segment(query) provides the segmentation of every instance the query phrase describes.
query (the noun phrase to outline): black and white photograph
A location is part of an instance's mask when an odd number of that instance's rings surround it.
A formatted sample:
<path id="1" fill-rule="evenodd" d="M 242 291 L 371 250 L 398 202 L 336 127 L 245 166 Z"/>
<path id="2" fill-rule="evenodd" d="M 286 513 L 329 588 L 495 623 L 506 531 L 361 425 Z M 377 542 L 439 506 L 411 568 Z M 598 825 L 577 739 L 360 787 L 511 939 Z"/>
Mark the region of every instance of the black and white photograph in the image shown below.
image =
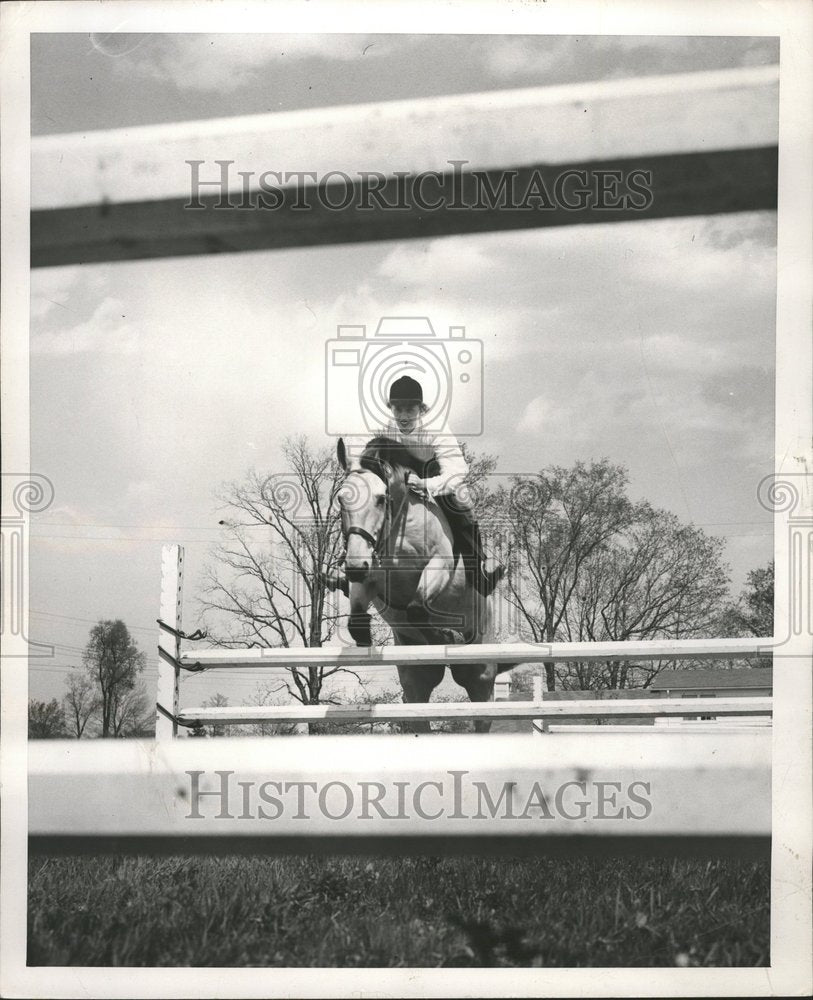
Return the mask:
<path id="1" fill-rule="evenodd" d="M 801 996 L 811 993 L 811 667 L 813 663 L 813 452 L 811 448 L 811 8 L 796 2 L 536 4 L 86 2 L 4 4 L 2 15 L 3 515 L 2 991 L 6 997 Z"/>

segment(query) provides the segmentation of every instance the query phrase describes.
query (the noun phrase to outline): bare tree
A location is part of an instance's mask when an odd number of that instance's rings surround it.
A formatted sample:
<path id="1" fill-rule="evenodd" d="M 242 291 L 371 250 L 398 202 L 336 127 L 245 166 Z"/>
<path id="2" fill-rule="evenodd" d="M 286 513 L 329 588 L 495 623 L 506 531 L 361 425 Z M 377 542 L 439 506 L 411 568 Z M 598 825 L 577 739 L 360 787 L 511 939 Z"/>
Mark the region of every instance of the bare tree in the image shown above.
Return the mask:
<path id="1" fill-rule="evenodd" d="M 586 562 L 632 522 L 633 506 L 626 495 L 627 475 L 623 468 L 603 460 L 589 464 L 578 462 L 570 469 L 550 467 L 533 476 L 514 477 L 511 489 L 501 491 L 500 499 L 503 519 L 511 526 L 510 550 L 512 555 L 504 597 L 518 610 L 531 642 L 550 642 L 564 638 L 568 613 Z M 546 683 L 549 690 L 555 689 L 555 664 L 545 664 Z"/>
<path id="2" fill-rule="evenodd" d="M 676 516 L 643 503 L 634 508 L 634 520 L 584 562 L 562 623 L 563 637 L 571 641 L 617 641 L 698 638 L 714 634 L 728 589 L 728 575 L 722 560 L 723 540 L 709 536 L 694 526 L 681 524 Z M 673 660 L 649 662 L 609 661 L 600 664 L 594 661 L 558 666 L 556 674 L 563 687 L 587 690 L 648 687 L 663 668 L 676 665 Z"/>
<path id="3" fill-rule="evenodd" d="M 83 660 L 88 677 L 94 685 L 98 697 L 101 722 L 101 734 L 103 738 L 115 735 L 126 703 L 145 665 L 145 656 L 134 643 L 124 622 L 120 620 L 100 621 L 92 630 L 83 656 Z"/>
<path id="4" fill-rule="evenodd" d="M 30 699 L 28 709 L 28 739 L 57 739 L 66 737 L 65 723 L 63 711 L 57 700 L 53 699 L 47 703 L 33 699 Z"/>
<path id="5" fill-rule="evenodd" d="M 115 702 L 112 720 L 112 735 L 116 737 L 144 737 L 154 735 L 155 720 L 154 705 L 148 698 L 145 686 L 141 682 L 129 690 L 123 693 Z"/>
<path id="6" fill-rule="evenodd" d="M 211 737 L 222 737 L 232 735 L 232 728 L 229 724 L 221 723 L 212 723 L 204 727 L 205 734 Z M 205 700 L 202 707 L 207 708 L 220 708 L 229 706 L 229 701 L 228 697 L 219 692 L 217 692 Z"/>
<path id="7" fill-rule="evenodd" d="M 492 486 L 492 478 L 498 462 L 497 457 L 486 453 L 478 453 L 471 448 L 464 440 L 460 446 L 469 470 L 464 479 L 465 492 L 472 505 L 476 516 L 480 519 L 487 519 L 491 514 L 496 513 L 499 505 L 499 494 Z"/>
<path id="8" fill-rule="evenodd" d="M 398 722 L 374 721 L 357 721 L 347 722 L 325 721 L 310 727 L 310 731 L 318 735 L 332 735 L 386 733 L 400 732 L 404 730 Z M 372 692 L 362 685 L 343 699 L 341 704 L 351 707 L 368 707 L 376 705 L 395 704 L 402 702 L 402 691 L 394 689 L 388 689 Z"/>
<path id="9" fill-rule="evenodd" d="M 726 632 L 735 635 L 751 635 L 759 637 L 769 637 L 773 635 L 774 621 L 774 561 L 772 560 L 764 567 L 760 567 L 750 571 L 747 576 L 747 583 L 737 600 L 726 609 L 725 616 Z M 761 665 L 767 665 L 767 661 L 763 661 Z"/>
<path id="10" fill-rule="evenodd" d="M 548 468 L 536 476 L 515 478 L 512 490 L 501 498 L 510 515 L 515 556 L 508 579 L 508 599 L 519 611 L 532 641 L 622 641 L 638 639 L 703 637 L 715 633 L 727 590 L 727 569 L 722 562 L 723 542 L 644 502 L 633 504 L 626 495 L 627 471 L 606 461 L 575 464 L 572 469 Z M 554 691 L 557 680 L 565 687 L 595 690 L 647 686 L 668 661 L 644 665 L 608 661 L 607 663 L 545 664 L 546 688 Z"/>
<path id="11" fill-rule="evenodd" d="M 324 580 L 324 568 L 337 564 L 342 546 L 336 495 L 344 475 L 331 449 L 314 449 L 304 437 L 285 440 L 284 451 L 288 471 L 281 475 L 262 476 L 252 471 L 244 482 L 228 485 L 220 496 L 229 513 L 222 522 L 230 538 L 216 549 L 217 566 L 207 568 L 201 603 L 209 631 L 217 645 L 228 647 L 287 647 L 297 645 L 320 647 L 335 634 L 339 610 Z M 324 682 L 339 672 L 354 673 L 343 667 L 318 665 L 288 670 L 285 691 L 302 704 L 320 704 Z"/>
<path id="12" fill-rule="evenodd" d="M 261 707 L 282 705 L 290 701 L 287 697 L 288 687 L 285 681 L 272 681 L 259 684 L 246 704 Z M 310 733 L 309 725 L 292 722 L 284 722 L 264 721 L 247 726 L 247 731 L 252 735 L 262 736 L 279 735 L 292 735 L 303 732 Z M 322 703 L 334 701 L 323 696 Z"/>
<path id="13" fill-rule="evenodd" d="M 64 712 L 67 724 L 72 734 L 78 739 L 84 735 L 89 724 L 99 709 L 99 701 L 93 681 L 88 676 L 77 671 L 71 671 L 68 677 L 66 694 L 63 700 Z"/>

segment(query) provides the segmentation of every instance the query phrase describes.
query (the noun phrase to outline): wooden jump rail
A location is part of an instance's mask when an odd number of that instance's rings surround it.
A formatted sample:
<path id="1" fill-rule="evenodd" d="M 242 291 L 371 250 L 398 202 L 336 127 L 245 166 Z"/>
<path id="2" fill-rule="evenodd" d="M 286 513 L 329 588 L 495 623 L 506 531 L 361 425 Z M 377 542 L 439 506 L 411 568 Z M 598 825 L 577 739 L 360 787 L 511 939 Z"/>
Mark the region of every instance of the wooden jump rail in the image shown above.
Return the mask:
<path id="1" fill-rule="evenodd" d="M 779 66 L 759 66 L 722 70 L 475 93 L 79 133 L 33 137 L 31 144 L 32 174 L 31 255 L 32 267 L 344 243 L 771 209 L 776 207 Z M 536 177 L 549 192 L 572 170 L 594 177 L 636 171 L 651 179 L 651 198 L 630 203 L 614 195 L 597 210 L 573 210 L 571 195 L 521 210 L 503 210 L 504 198 L 482 194 L 499 191 L 510 172 L 519 203 Z M 285 199 L 277 208 L 261 197 L 258 178 L 267 173 Z M 462 203 L 438 197 L 432 174 L 442 177 L 445 190 L 462 192 Z M 432 180 L 419 198 L 402 178 Z M 334 180 L 323 186 L 329 205 L 318 197 L 322 177 Z M 308 212 L 293 208 L 301 190 Z M 242 194 L 244 176 L 249 178 L 250 192 Z"/>
<path id="2" fill-rule="evenodd" d="M 410 664 L 433 665 L 484 663 L 519 665 L 531 663 L 561 662 L 653 660 L 661 659 L 676 660 L 693 659 L 702 660 L 741 659 L 751 657 L 769 657 L 772 652 L 772 639 L 747 637 L 746 638 L 626 641 L 485 644 L 474 646 L 395 646 L 373 647 L 340 646 L 233 649 L 213 649 L 179 652 L 180 668 L 191 670 L 242 668 L 269 668 L 286 669 L 330 664 L 366 668 L 390 668 L 408 659 Z"/>
<path id="3" fill-rule="evenodd" d="M 360 735 L 265 739 L 182 739 L 157 743 L 139 740 L 84 741 L 33 741 L 29 746 L 29 824 L 31 853 L 327 853 L 534 854 L 547 856 L 592 854 L 765 856 L 771 844 L 771 732 L 697 733 L 683 740 L 666 733 L 607 734 L 596 740 L 564 732 L 548 740 L 529 735 L 370 736 Z"/>
<path id="4" fill-rule="evenodd" d="M 197 721 L 213 724 L 235 724 L 327 722 L 339 723 L 432 720 L 465 720 L 469 719 L 557 721 L 570 718 L 647 719 L 667 717 L 690 718 L 702 715 L 725 717 L 755 717 L 772 715 L 772 698 L 742 697 L 682 699 L 656 698 L 644 700 L 577 700 L 564 702 L 452 703 L 408 704 L 384 704 L 365 706 L 303 705 L 193 708 L 180 710 L 177 721 L 185 726 Z"/>

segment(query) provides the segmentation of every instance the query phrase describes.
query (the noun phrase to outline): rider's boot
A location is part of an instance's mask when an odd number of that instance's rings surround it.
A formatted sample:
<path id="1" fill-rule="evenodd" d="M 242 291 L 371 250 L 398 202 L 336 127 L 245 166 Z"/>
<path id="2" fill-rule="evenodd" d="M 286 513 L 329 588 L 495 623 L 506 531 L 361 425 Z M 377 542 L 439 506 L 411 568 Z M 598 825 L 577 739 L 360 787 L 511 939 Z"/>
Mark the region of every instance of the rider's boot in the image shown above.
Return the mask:
<path id="1" fill-rule="evenodd" d="M 481 545 L 473 557 L 476 561 L 476 571 L 473 582 L 477 590 L 485 597 L 489 597 L 503 578 L 506 569 L 498 561 L 491 557 L 486 556 Z"/>
<path id="2" fill-rule="evenodd" d="M 505 573 L 505 567 L 493 558 L 484 556 L 480 562 L 478 575 L 480 582 L 477 589 L 486 597 L 490 596 L 503 578 Z"/>
<path id="3" fill-rule="evenodd" d="M 454 497 L 443 495 L 435 498 L 443 510 L 451 527 L 456 548 L 460 550 L 468 577 L 478 591 L 485 597 L 490 596 L 504 575 L 505 568 L 494 559 L 486 556 L 479 527 L 470 508 L 463 507 Z"/>

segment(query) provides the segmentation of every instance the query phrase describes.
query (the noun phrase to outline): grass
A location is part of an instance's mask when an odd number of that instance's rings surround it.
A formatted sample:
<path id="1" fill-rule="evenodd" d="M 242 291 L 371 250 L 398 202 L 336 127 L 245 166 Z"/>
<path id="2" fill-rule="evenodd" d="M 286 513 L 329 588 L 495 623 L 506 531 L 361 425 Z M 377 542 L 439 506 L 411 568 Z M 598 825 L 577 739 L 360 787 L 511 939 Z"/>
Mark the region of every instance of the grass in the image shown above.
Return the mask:
<path id="1" fill-rule="evenodd" d="M 372 967 L 530 967 L 761 966 L 769 964 L 769 866 L 765 862 L 606 859 L 574 861 L 513 859 L 365 858 L 92 858 L 32 858 L 29 874 L 29 965 L 81 966 Z"/>

